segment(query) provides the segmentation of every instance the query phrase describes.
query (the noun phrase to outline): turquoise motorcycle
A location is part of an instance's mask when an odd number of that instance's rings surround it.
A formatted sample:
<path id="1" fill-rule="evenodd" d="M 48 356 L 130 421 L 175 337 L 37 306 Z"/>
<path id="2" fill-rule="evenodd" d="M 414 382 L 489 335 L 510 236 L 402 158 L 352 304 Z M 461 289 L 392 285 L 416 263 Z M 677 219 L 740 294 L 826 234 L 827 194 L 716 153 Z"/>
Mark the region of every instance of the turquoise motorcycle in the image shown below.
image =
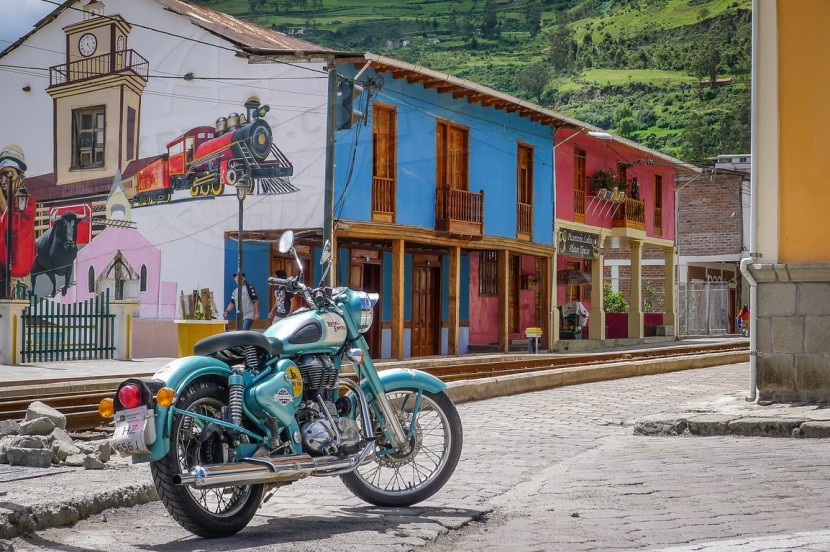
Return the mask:
<path id="1" fill-rule="evenodd" d="M 280 252 L 293 254 L 301 275 L 296 278 L 268 278 L 270 283 L 302 296 L 307 305 L 263 331 L 232 331 L 205 338 L 194 346 L 195 355 L 175 360 L 149 378 L 129 378 L 120 384 L 114 398 L 100 402 L 101 415 L 114 418 L 113 449 L 137 463 L 148 462 L 159 497 L 173 518 L 188 531 L 206 538 L 227 537 L 245 528 L 260 506 L 282 486 L 310 476 L 339 476 L 348 489 L 359 498 L 377 506 L 406 507 L 425 500 L 442 488 L 454 471 L 463 446 L 462 426 L 457 410 L 445 391 L 446 385 L 436 377 L 417 370 L 389 369 L 378 372 L 369 356 L 364 334 L 371 326 L 377 295 L 343 288 L 327 288 L 322 285 L 332 264 L 329 243 L 322 253 L 323 279 L 315 289 L 302 284 L 303 266 L 293 245 L 294 234 L 287 230 L 279 241 Z"/>

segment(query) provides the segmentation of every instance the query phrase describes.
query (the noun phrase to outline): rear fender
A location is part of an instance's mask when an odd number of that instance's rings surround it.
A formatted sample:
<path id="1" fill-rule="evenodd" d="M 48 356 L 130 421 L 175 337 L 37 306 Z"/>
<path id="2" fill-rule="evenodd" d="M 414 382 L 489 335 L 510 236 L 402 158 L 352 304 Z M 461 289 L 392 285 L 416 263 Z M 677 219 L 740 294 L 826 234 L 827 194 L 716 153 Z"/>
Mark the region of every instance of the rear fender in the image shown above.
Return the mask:
<path id="1" fill-rule="evenodd" d="M 154 379 L 163 381 L 165 385 L 175 391 L 177 401 L 183 390 L 195 380 L 206 377 L 220 379 L 225 382 L 232 373 L 228 365 L 212 357 L 196 356 L 189 356 L 172 361 L 166 365 L 152 376 Z M 138 463 L 159 460 L 168 453 L 170 444 L 169 440 L 171 432 L 172 420 L 169 407 L 155 406 L 155 426 L 157 439 L 147 448 L 151 451 L 147 454 L 132 456 L 132 463 Z"/>

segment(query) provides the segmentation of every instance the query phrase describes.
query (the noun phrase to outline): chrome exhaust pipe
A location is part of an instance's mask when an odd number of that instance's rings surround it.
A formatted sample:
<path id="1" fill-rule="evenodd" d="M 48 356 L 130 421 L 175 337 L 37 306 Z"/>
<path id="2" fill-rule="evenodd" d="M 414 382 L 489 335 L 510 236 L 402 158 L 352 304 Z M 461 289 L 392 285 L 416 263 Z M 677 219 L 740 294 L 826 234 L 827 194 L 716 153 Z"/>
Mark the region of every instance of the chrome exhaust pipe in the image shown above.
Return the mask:
<path id="1" fill-rule="evenodd" d="M 313 475 L 334 475 L 352 470 L 369 457 L 373 457 L 374 442 L 370 442 L 360 454 L 346 458 L 328 456 L 313 458 L 306 454 L 300 454 L 270 458 L 264 457 L 245 458 L 242 462 L 201 466 L 196 466 L 188 474 L 176 474 L 173 478 L 174 484 L 194 486 L 200 488 L 209 488 L 295 481 Z"/>

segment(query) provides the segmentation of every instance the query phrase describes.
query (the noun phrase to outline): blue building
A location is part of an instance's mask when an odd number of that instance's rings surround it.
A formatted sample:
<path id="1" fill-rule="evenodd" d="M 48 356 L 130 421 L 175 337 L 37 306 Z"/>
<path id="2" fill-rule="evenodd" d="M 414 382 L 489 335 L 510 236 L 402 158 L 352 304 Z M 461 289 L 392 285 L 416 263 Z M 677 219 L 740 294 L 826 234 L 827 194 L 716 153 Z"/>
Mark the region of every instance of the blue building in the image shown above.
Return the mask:
<path id="1" fill-rule="evenodd" d="M 353 79 L 365 88 L 355 99 L 355 108 L 366 111 L 364 119 L 335 133 L 332 210 L 334 239 L 338 249 L 338 282 L 381 294 L 378 323 L 367 338 L 375 356 L 400 358 L 444 354 L 461 354 L 478 348 L 507 351 L 512 339 L 523 338 L 527 327 L 542 327 L 545 341 L 550 344 L 554 217 L 553 134 L 560 128 L 581 129 L 579 122 L 475 83 L 389 58 L 369 54 L 336 67 L 341 79 Z"/>

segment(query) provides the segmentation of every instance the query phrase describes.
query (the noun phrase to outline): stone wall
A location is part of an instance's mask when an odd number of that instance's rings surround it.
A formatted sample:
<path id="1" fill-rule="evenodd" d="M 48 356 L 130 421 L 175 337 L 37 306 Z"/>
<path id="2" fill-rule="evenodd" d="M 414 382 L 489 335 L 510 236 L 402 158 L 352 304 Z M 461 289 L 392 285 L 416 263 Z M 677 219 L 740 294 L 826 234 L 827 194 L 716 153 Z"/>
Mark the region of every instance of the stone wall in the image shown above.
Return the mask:
<path id="1" fill-rule="evenodd" d="M 760 401 L 785 402 L 830 402 L 830 263 L 792 265 L 782 264 L 756 264 L 749 268 L 758 283 L 758 302 L 755 325 L 757 356 L 757 382 Z"/>

